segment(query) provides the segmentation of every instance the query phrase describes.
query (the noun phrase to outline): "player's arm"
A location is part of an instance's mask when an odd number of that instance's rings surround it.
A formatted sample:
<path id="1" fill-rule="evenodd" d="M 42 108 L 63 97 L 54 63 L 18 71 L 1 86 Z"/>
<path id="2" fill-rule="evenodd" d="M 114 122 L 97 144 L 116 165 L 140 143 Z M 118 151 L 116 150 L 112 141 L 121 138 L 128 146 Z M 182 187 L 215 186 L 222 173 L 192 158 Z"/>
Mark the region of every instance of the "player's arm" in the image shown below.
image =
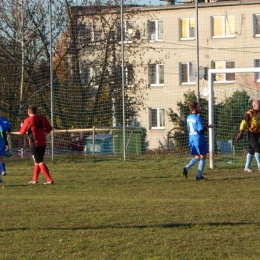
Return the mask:
<path id="1" fill-rule="evenodd" d="M 28 120 L 23 120 L 25 121 L 21 122 L 20 129 L 20 135 L 25 135 L 27 132 L 30 126 L 30 124 L 26 121 Z"/>
<path id="2" fill-rule="evenodd" d="M 240 141 L 243 137 L 243 132 L 246 128 L 250 119 L 251 118 L 249 113 L 246 113 L 240 124 L 239 131 L 239 132 L 235 139 L 236 141 Z"/>
<path id="3" fill-rule="evenodd" d="M 46 134 L 49 134 L 53 129 L 52 125 L 51 125 L 47 119 L 45 119 L 45 126 L 44 130 Z"/>

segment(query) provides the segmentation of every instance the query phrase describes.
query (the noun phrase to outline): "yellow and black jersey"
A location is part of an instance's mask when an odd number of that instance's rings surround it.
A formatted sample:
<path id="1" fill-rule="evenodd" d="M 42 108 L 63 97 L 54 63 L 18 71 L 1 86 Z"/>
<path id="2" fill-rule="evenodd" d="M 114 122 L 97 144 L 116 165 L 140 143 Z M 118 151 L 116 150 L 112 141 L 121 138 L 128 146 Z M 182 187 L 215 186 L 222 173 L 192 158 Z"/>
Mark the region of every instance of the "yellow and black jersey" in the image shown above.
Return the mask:
<path id="1" fill-rule="evenodd" d="M 240 125 L 240 131 L 242 131 L 246 129 L 246 127 L 248 132 L 259 133 L 260 135 L 260 111 L 256 111 L 252 109 L 248 110 L 250 111 L 247 111 Z"/>

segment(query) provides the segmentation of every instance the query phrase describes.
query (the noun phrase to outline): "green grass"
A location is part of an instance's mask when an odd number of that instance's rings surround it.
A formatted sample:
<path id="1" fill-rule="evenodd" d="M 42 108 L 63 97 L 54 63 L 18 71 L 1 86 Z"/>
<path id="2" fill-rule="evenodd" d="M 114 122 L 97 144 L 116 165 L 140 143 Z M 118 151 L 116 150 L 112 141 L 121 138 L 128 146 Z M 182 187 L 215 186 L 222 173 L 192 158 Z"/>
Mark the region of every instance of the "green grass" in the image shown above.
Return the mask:
<path id="1" fill-rule="evenodd" d="M 231 164 L 223 163 L 214 170 L 205 169 L 206 181 L 195 181 L 196 167 L 190 171 L 188 181 L 182 177 L 181 169 L 192 157 L 174 159 L 170 154 L 169 156 L 149 156 L 125 162 L 119 161 L 103 161 L 96 159 L 81 159 L 73 158 L 65 160 L 58 159 L 54 162 L 47 161 L 56 185 L 42 185 L 44 178 L 40 175 L 39 184 L 32 186 L 26 185 L 32 174 L 32 162 L 28 159 L 20 160 L 10 159 L 6 160 L 8 175 L 3 177 L 4 183 L 0 184 L 1 207 L 0 236 L 1 250 L 0 259 L 143 259 L 260 259 L 260 205 L 259 201 L 260 191 L 260 173 L 245 174 L 243 170 L 244 156 Z"/>

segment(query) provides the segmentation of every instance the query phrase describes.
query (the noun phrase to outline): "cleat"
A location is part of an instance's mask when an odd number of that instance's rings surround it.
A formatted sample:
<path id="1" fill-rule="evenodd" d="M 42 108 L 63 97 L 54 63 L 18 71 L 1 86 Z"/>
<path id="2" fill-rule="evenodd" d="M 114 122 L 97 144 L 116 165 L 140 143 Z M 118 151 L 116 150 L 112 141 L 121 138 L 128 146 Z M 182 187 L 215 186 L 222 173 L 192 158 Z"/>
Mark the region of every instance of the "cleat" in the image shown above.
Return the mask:
<path id="1" fill-rule="evenodd" d="M 200 177 L 196 177 L 197 182 L 198 181 L 202 180 L 206 180 L 208 179 L 203 176 Z"/>
<path id="2" fill-rule="evenodd" d="M 2 176 L 6 176 L 6 171 L 2 171 Z"/>
<path id="3" fill-rule="evenodd" d="M 245 168 L 247 169 L 244 169 L 244 172 L 252 173 L 253 171 L 253 170 L 249 168 Z"/>
<path id="4" fill-rule="evenodd" d="M 184 175 L 187 180 L 188 174 L 188 170 L 185 168 L 183 168 L 183 177 Z"/>
<path id="5" fill-rule="evenodd" d="M 46 185 L 49 185 L 54 184 L 53 180 L 51 181 L 47 181 L 42 184 Z"/>
<path id="6" fill-rule="evenodd" d="M 33 185 L 37 184 L 37 182 L 32 180 L 28 182 L 28 185 Z"/>

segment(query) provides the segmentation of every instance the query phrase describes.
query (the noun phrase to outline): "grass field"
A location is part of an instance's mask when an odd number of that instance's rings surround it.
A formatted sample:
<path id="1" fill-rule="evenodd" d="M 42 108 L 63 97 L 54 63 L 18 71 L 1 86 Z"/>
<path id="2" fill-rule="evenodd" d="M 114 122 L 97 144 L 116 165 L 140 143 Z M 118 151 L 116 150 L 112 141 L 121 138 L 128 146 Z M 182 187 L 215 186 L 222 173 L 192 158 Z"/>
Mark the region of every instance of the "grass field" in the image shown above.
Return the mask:
<path id="1" fill-rule="evenodd" d="M 196 167 L 190 171 L 188 180 L 182 178 L 181 169 L 192 157 L 176 158 L 169 156 L 150 156 L 128 161 L 104 161 L 92 159 L 77 160 L 76 158 L 58 159 L 54 162 L 47 161 L 56 185 L 43 185 L 44 179 L 40 175 L 39 184 L 32 186 L 26 185 L 32 174 L 32 161 L 28 159 L 19 160 L 11 159 L 6 160 L 8 172 L 0 185 L 1 207 L 0 236 L 1 250 L 0 259 L 130 259 L 260 259 L 260 172 L 247 174 L 243 173 L 244 156 L 232 164 L 223 163 L 214 170 L 208 170 L 208 161 L 205 170 L 206 181 L 195 181 Z"/>

